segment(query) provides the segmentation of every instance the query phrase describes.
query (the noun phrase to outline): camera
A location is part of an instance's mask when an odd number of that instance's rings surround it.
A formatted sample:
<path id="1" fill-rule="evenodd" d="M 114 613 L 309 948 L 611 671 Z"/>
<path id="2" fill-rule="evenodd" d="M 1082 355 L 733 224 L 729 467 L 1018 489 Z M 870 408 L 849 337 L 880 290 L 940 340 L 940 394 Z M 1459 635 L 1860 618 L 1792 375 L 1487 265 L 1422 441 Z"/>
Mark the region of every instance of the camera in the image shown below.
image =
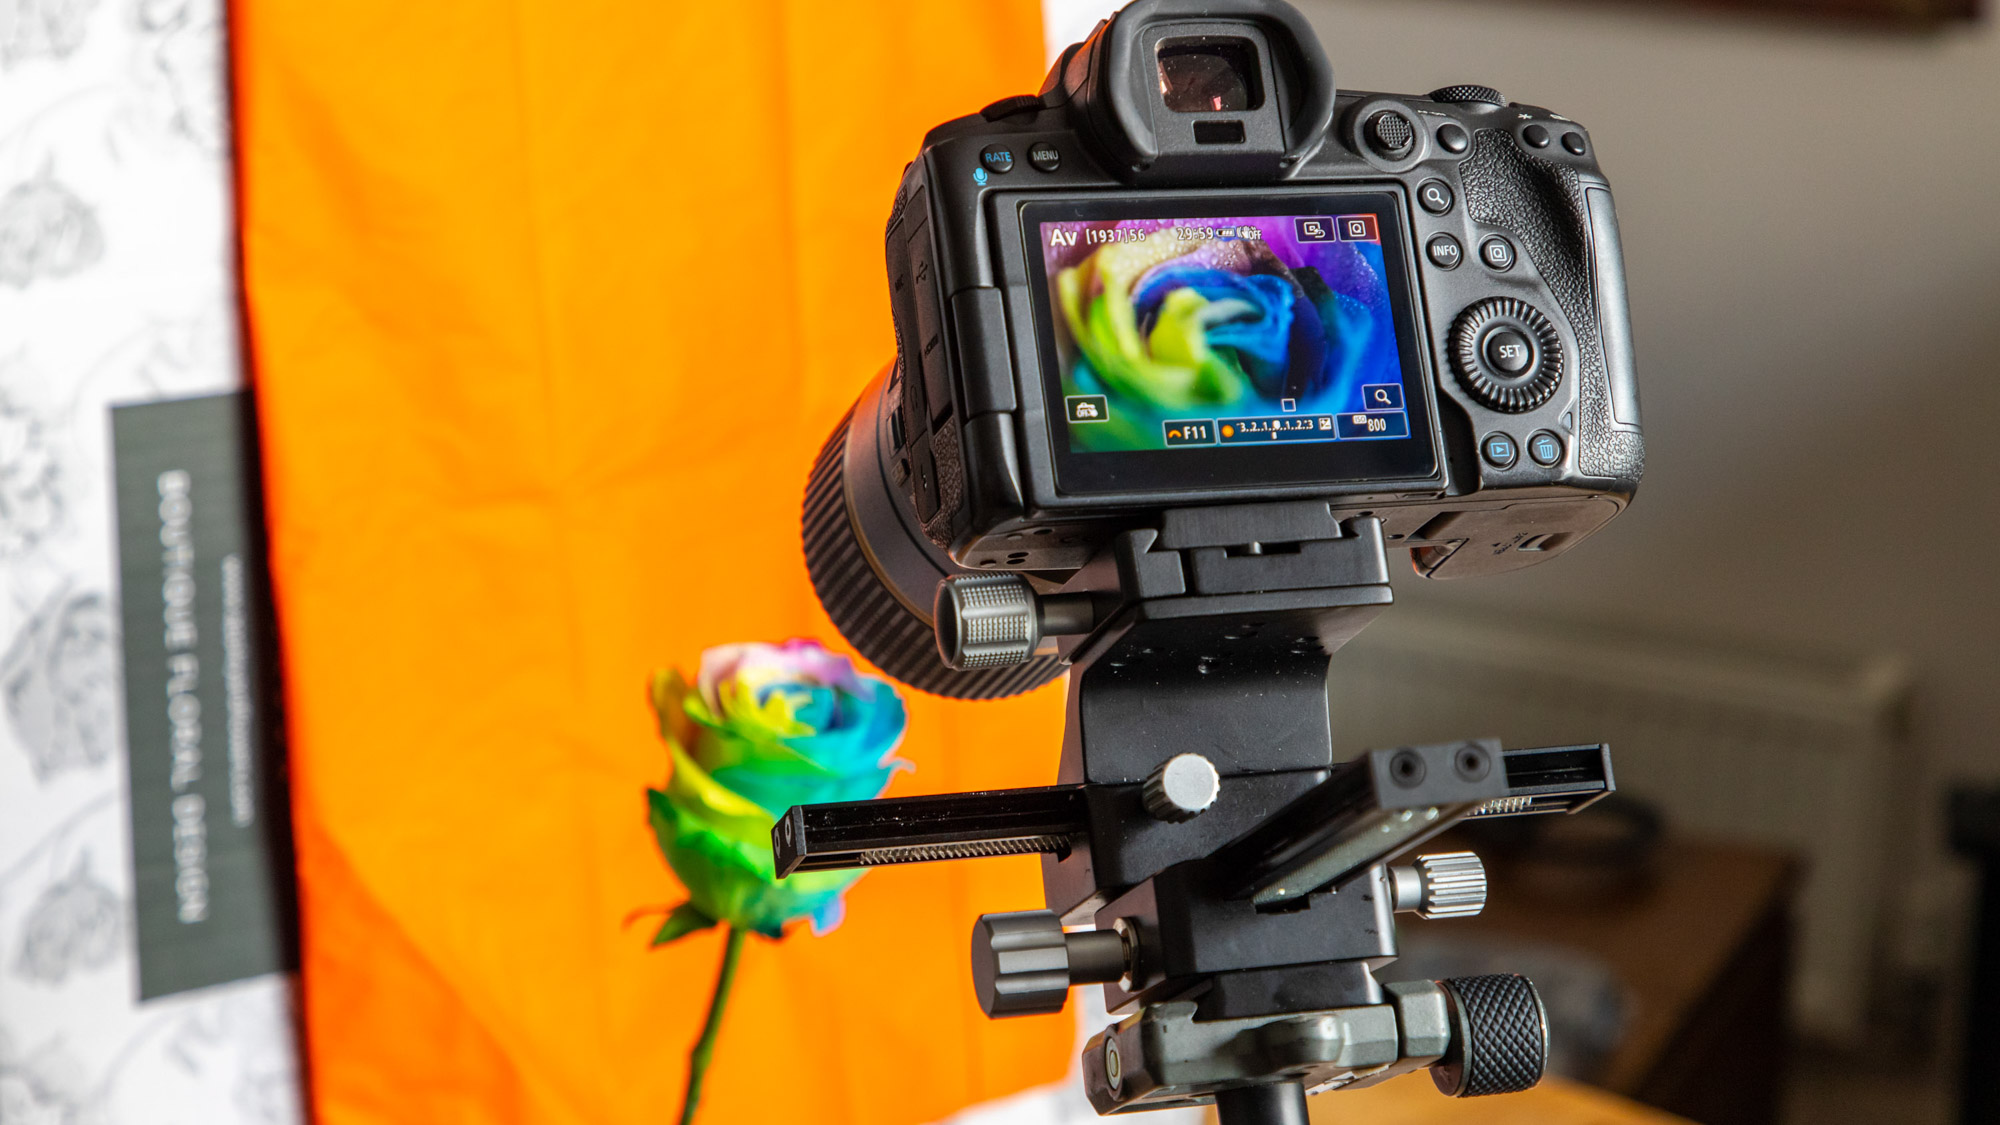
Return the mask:
<path id="1" fill-rule="evenodd" d="M 962 572 L 1015 571 L 1043 585 L 1085 566 L 1118 533 L 1174 509 L 1305 503 L 1339 518 L 1371 517 L 1427 578 L 1472 577 L 1545 562 L 1601 527 L 1632 500 L 1644 464 L 1623 268 L 1611 194 L 1583 125 L 1476 85 L 1447 86 L 1420 97 L 1337 91 L 1328 58 L 1301 14 L 1279 0 L 1138 0 L 1061 55 L 1038 94 L 1007 98 L 930 131 L 897 190 L 884 241 L 898 356 L 834 433 L 812 478 L 806 523 L 809 570 L 838 628 L 882 668 L 922 689 L 968 698 L 1018 691 L 1061 673 L 1060 660 L 972 673 L 939 668 L 928 637 L 935 583 Z"/>
<path id="2" fill-rule="evenodd" d="M 1541 1078 L 1548 1022 L 1533 984 L 1514 974 L 1384 984 L 1373 974 L 1397 956 L 1395 913 L 1457 918 L 1482 909 L 1487 879 L 1476 854 L 1446 851 L 1395 862 L 1466 819 L 1576 813 L 1615 789 L 1608 746 L 1505 748 L 1495 739 L 1385 748 L 1336 763 L 1326 686 L 1331 654 L 1393 602 L 1386 551 L 1406 547 L 1419 575 L 1446 579 L 1504 572 L 1558 556 L 1625 509 L 1644 467 L 1622 262 L 1610 192 L 1582 125 L 1476 85 L 1449 86 L 1418 97 L 1340 91 L 1314 32 L 1283 0 L 1135 0 L 1061 55 L 1039 94 L 1010 97 L 930 131 L 896 193 L 884 245 L 898 356 L 833 431 L 810 473 L 801 524 L 808 571 L 830 618 L 865 658 L 911 687 L 964 700 L 1009 696 L 1069 674 L 1066 729 L 1054 786 L 794 807 L 772 830 L 777 873 L 1038 853 L 1045 906 L 979 917 L 970 939 L 974 991 L 991 1017 L 1060 1011 L 1070 987 L 1098 983 L 1118 1021 L 1084 1046 L 1085 1091 L 1100 1114 L 1215 1103 L 1223 1125 L 1300 1125 L 1308 1092 L 1374 1084 L 1422 1067 L 1453 1097 L 1519 1091 Z"/>

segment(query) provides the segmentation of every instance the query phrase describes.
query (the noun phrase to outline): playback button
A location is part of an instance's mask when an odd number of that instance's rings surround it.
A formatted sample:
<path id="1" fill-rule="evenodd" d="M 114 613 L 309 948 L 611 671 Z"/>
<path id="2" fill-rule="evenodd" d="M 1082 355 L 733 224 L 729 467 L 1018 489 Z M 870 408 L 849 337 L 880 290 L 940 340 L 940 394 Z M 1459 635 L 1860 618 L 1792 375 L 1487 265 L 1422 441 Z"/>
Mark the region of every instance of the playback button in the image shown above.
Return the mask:
<path id="1" fill-rule="evenodd" d="M 1519 458 L 1519 448 L 1514 438 L 1503 432 L 1494 432 L 1484 437 L 1481 444 L 1482 457 L 1488 464 L 1497 469 L 1511 468 Z"/>

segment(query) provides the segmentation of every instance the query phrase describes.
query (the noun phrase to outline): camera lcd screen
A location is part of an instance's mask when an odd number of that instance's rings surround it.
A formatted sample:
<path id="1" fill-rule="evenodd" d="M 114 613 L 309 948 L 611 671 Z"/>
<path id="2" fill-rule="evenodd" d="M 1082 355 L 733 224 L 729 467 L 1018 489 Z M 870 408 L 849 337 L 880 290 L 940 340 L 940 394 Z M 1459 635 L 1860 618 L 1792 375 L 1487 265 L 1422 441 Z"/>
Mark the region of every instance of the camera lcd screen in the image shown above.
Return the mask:
<path id="1" fill-rule="evenodd" d="M 1027 205 L 1023 227 L 1042 263 L 1037 298 L 1059 477 L 1068 492 L 1419 478 L 1435 472 L 1435 455 L 1414 338 L 1395 196 L 1370 194 L 1294 196 L 1262 206 L 1190 207 L 1190 201 Z"/>

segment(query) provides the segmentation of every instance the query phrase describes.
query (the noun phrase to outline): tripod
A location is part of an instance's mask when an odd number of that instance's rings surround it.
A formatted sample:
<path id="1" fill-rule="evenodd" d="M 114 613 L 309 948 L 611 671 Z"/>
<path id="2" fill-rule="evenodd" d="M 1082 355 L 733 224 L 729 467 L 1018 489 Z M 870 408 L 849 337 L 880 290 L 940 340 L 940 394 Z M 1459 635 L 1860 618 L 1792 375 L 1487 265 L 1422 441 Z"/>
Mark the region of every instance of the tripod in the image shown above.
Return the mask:
<path id="1" fill-rule="evenodd" d="M 1466 817 L 1574 812 L 1613 789 L 1608 748 L 1598 745 L 1504 751 L 1492 740 L 1378 750 L 1335 764 L 1326 689 L 1329 656 L 1392 602 L 1379 522 L 1334 523 L 1324 506 L 1271 505 L 1167 513 L 1161 528 L 1132 529 L 1062 589 L 1044 593 L 1016 574 L 970 575 L 948 580 L 936 613 L 940 642 L 955 665 L 975 665 L 996 650 L 1026 657 L 1051 633 L 1070 634 L 1071 688 L 1058 783 L 1052 787 L 793 807 L 772 833 L 779 873 L 1034 852 L 1043 855 L 1045 909 L 982 916 L 972 929 L 973 982 L 990 1017 L 1060 1011 L 1073 985 L 1103 984 L 1109 1011 L 1130 1015 L 1088 1040 L 1082 1056 L 1088 1097 L 1101 1115 L 1214 1102 L 1224 1125 L 1303 1125 L 1306 1092 L 1369 1085 L 1426 1066 L 1446 1094 L 1468 1096 L 1523 1090 L 1539 1081 L 1546 1056 L 1546 1017 L 1531 983 L 1510 975 L 1380 985 L 1373 973 L 1396 957 L 1396 911 L 1442 918 L 1476 913 L 1485 902 L 1485 872 L 1471 852 L 1424 855 L 1407 867 L 1389 864 Z"/>

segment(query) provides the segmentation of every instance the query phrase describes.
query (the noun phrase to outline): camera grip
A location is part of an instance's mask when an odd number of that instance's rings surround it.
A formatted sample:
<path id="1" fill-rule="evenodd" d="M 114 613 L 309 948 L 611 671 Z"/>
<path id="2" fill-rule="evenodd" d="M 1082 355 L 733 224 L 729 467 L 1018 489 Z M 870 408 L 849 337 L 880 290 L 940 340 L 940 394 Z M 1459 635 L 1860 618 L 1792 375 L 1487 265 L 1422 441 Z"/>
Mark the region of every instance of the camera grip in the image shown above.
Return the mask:
<path id="1" fill-rule="evenodd" d="M 1568 168 L 1523 152 L 1506 131 L 1480 129 L 1460 170 L 1468 214 L 1475 220 L 1508 230 L 1540 273 L 1575 334 L 1578 349 L 1577 466 L 1584 475 L 1619 482 L 1627 492 L 1635 490 L 1645 465 L 1620 248 L 1609 191 Z"/>

